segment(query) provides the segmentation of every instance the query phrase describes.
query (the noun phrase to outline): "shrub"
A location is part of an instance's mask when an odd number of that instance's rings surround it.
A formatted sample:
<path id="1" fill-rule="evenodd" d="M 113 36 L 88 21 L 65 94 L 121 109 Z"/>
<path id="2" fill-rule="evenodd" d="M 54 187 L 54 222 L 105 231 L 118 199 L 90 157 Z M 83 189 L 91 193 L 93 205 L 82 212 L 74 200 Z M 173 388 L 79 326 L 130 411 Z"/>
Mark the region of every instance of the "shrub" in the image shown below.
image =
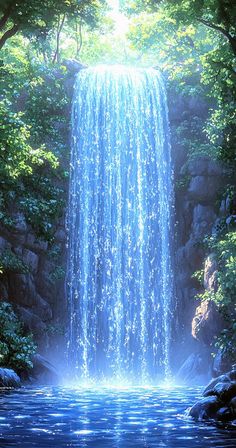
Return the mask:
<path id="1" fill-rule="evenodd" d="M 12 306 L 6 302 L 0 302 L 0 366 L 14 369 L 18 374 L 33 367 L 31 359 L 36 350 L 36 346 L 33 341 L 31 334 L 26 335 L 19 320 L 13 310 Z"/>

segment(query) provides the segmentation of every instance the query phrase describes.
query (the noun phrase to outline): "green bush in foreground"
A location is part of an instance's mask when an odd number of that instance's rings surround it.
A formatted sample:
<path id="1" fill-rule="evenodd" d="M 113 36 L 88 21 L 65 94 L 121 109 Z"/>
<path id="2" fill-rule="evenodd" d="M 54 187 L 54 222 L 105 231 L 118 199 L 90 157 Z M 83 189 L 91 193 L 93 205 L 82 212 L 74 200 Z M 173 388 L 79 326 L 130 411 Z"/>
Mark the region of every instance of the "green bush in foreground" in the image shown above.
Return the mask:
<path id="1" fill-rule="evenodd" d="M 36 346 L 33 341 L 32 335 L 25 335 L 22 326 L 9 303 L 5 302 L 0 302 L 0 366 L 14 369 L 18 374 L 33 367 L 31 359 L 36 350 Z"/>

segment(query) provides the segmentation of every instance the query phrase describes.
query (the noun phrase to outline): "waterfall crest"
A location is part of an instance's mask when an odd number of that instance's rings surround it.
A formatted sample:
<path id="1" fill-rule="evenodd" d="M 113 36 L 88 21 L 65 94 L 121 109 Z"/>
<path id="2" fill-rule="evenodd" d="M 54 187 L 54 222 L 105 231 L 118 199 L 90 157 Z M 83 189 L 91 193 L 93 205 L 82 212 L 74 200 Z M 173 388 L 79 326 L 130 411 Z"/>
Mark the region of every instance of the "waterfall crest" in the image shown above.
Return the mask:
<path id="1" fill-rule="evenodd" d="M 165 88 L 160 74 L 155 69 L 140 69 L 117 66 L 99 66 L 80 71 L 75 86 L 72 110 L 72 144 L 68 220 L 68 266 L 67 273 L 70 316 L 69 345 L 68 349 L 70 369 L 82 380 L 109 378 L 117 382 L 126 379 L 138 383 L 145 384 L 169 373 L 170 320 L 172 293 L 172 280 L 170 236 L 173 231 L 171 223 L 173 200 L 172 170 Z"/>

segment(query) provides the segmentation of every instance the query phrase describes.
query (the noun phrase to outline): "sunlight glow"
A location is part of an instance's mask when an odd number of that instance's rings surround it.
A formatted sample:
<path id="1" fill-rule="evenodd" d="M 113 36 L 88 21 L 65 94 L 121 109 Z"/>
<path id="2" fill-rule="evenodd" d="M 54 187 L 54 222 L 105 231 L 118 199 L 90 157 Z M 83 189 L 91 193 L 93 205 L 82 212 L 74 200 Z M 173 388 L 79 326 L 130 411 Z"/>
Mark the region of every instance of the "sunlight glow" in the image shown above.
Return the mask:
<path id="1" fill-rule="evenodd" d="M 109 17 L 114 21 L 115 29 L 114 34 L 124 35 L 127 33 L 129 26 L 129 21 L 127 17 L 123 14 L 120 11 L 119 4 L 119 0 L 109 0 L 108 3 L 111 8 L 111 10 L 108 14 L 108 18 Z"/>

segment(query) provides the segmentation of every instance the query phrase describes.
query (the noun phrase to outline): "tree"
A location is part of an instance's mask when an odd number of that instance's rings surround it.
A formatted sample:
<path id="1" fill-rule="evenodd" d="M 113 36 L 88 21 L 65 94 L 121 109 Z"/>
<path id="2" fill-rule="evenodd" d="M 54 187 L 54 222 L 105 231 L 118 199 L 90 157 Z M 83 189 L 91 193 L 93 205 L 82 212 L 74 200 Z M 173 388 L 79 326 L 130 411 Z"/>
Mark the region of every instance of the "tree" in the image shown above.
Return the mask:
<path id="1" fill-rule="evenodd" d="M 0 11 L 1 15 L 0 22 L 0 31 L 2 35 L 0 39 L 0 49 L 2 48 L 8 39 L 20 31 L 26 36 L 40 39 L 46 39 L 50 31 L 54 28 L 58 27 L 58 34 L 60 37 L 61 28 L 66 18 L 78 17 L 86 23 L 95 24 L 97 20 L 100 8 L 104 2 L 103 0 L 60 0 L 55 2 L 54 0 L 23 0 L 19 1 L 11 0 L 8 1 L 0 0 Z"/>
<path id="2" fill-rule="evenodd" d="M 192 1 L 184 0 L 175 0 L 174 2 L 171 0 L 147 0 L 143 1 L 137 0 L 135 2 L 131 2 L 127 9 L 130 12 L 145 10 L 146 11 L 158 11 L 160 7 L 166 9 L 166 15 L 170 16 L 180 24 L 187 24 L 185 25 L 200 23 L 207 27 L 216 31 L 224 36 L 228 41 L 235 56 L 236 56 L 236 5 L 234 1 L 230 0 L 190 0 Z"/>

